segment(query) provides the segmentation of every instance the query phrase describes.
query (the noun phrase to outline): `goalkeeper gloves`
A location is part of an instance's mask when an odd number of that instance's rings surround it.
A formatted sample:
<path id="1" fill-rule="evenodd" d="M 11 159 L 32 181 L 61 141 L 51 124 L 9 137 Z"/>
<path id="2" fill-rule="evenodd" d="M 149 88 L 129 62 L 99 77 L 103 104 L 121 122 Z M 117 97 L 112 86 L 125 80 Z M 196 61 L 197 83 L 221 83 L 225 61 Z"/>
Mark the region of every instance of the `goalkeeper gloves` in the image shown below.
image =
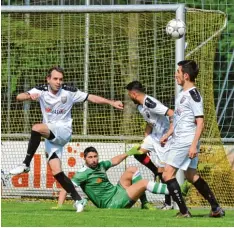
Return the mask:
<path id="1" fill-rule="evenodd" d="M 139 152 L 140 146 L 141 145 L 135 145 L 135 146 L 130 149 L 130 150 L 125 153 L 130 156 L 133 155 L 140 155 L 144 153 L 140 151 Z"/>
<path id="2" fill-rule="evenodd" d="M 85 206 L 86 206 L 88 200 L 84 198 L 80 200 L 78 200 L 74 203 L 74 207 L 78 210 L 75 212 L 79 212 L 78 213 L 83 211 Z"/>

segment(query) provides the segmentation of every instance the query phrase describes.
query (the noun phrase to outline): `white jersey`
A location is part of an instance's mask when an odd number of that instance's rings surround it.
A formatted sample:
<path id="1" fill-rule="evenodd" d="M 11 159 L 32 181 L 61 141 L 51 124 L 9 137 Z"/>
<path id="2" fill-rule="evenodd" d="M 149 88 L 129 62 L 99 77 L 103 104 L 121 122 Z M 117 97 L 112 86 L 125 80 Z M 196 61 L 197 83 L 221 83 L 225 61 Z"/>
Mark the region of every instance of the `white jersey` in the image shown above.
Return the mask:
<path id="1" fill-rule="evenodd" d="M 192 88 L 186 91 L 181 91 L 176 101 L 175 108 L 173 126 L 174 124 L 174 135 L 177 136 L 182 137 L 180 136 L 194 135 L 196 130 L 196 123 L 195 121 L 196 117 L 202 117 L 204 116 L 203 109 L 203 102 L 202 98 L 200 94 L 195 87 Z"/>
<path id="2" fill-rule="evenodd" d="M 39 100 L 42 113 L 43 117 L 43 123 L 62 123 L 62 125 L 65 125 L 71 128 L 72 126 L 71 110 L 73 106 L 73 104 L 79 102 L 83 102 L 88 98 L 88 94 L 77 89 L 73 87 L 63 84 L 59 91 L 55 94 L 51 93 L 50 90 L 50 86 L 48 85 L 43 85 L 37 86 L 27 92 L 30 94 L 36 93 L 40 95 Z"/>
<path id="3" fill-rule="evenodd" d="M 158 140 L 168 131 L 169 127 L 169 121 L 167 115 L 166 117 L 167 112 L 169 109 L 156 99 L 153 97 L 146 95 L 144 99 L 143 105 L 138 105 L 138 110 L 143 117 L 146 121 L 147 123 L 151 124 L 153 128 L 151 133 L 154 138 L 155 136 Z"/>

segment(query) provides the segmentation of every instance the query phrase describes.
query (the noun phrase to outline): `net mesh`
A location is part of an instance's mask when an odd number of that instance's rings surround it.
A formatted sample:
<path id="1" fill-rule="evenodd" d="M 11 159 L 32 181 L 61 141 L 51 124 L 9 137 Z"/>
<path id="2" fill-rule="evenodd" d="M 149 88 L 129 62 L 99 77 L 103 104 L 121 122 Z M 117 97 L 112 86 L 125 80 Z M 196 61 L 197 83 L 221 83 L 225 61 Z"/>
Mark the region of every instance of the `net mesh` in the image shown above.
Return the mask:
<path id="1" fill-rule="evenodd" d="M 123 152 L 143 137 L 145 123 L 127 96 L 125 88 L 126 84 L 133 80 L 140 80 L 145 86 L 148 94 L 154 96 L 168 107 L 174 108 L 174 87 L 175 41 L 166 36 L 165 29 L 167 22 L 175 17 L 175 13 L 163 12 L 156 13 L 128 13 L 82 14 L 2 14 L 2 83 L 1 87 L 2 103 L 2 167 L 5 172 L 21 162 L 25 155 L 31 126 L 35 123 L 40 123 L 42 118 L 39 105 L 35 102 L 18 103 L 15 99 L 17 94 L 28 90 L 36 85 L 45 83 L 46 72 L 51 66 L 59 64 L 65 68 L 65 82 L 84 90 L 85 75 L 88 74 L 88 92 L 112 99 L 118 99 L 124 101 L 125 107 L 124 111 L 115 110 L 109 106 L 99 105 L 88 103 L 87 129 L 84 124 L 84 108 L 80 103 L 73 108 L 73 140 L 67 147 L 63 159 L 63 169 L 70 177 L 82 164 L 81 153 L 87 146 L 94 145 L 100 152 L 100 158 L 104 160 Z M 199 166 L 199 171 L 211 186 L 223 206 L 234 206 L 234 178 L 222 146 L 216 121 L 216 117 L 213 99 L 213 63 L 218 36 L 215 37 L 194 52 L 192 51 L 224 26 L 225 15 L 217 12 L 189 10 L 186 15 L 187 33 L 186 40 L 187 44 L 186 55 L 198 62 L 201 69 L 197 84 L 203 96 L 205 105 L 205 128 Z M 8 196 L 22 195 L 29 196 L 51 196 L 58 188 L 45 162 L 43 142 L 41 143 L 31 168 L 30 174 L 24 174 L 11 178 L 7 186 L 3 190 L 3 195 Z M 124 169 L 131 165 L 138 165 L 144 177 L 153 180 L 153 175 L 133 159 L 129 158 L 126 162 L 109 171 L 110 180 L 116 184 Z M 191 188 L 187 198 L 189 204 L 203 206 L 208 204 Z M 89 16 L 89 37 L 84 30 Z M 85 69 L 85 58 L 89 58 L 88 73 Z M 149 199 L 155 202 L 155 195 L 148 194 Z M 89 52 L 88 57 L 84 51 L 88 48 Z M 87 131 L 87 135 L 82 134 Z"/>

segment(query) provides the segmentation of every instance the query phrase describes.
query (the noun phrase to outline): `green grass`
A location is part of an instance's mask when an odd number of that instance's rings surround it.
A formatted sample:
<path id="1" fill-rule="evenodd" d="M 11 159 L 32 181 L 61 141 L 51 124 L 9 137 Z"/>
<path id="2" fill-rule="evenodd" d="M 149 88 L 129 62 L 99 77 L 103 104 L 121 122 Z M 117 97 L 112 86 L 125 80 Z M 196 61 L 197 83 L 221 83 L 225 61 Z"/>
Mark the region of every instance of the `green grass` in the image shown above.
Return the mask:
<path id="1" fill-rule="evenodd" d="M 198 226 L 201 227 L 219 227 L 223 226 L 228 227 L 234 226 L 234 210 L 227 210 L 225 218 L 213 218 L 205 217 L 209 214 L 209 209 L 191 209 L 191 211 L 193 218 L 182 219 L 175 218 L 176 210 L 164 211 L 160 210 L 152 211 L 142 210 L 138 208 L 126 209 L 98 209 L 92 206 L 87 206 L 85 211 L 77 214 L 71 204 L 65 204 L 63 209 L 59 210 L 51 210 L 50 207 L 56 204 L 52 202 L 42 202 L 38 201 L 32 202 L 25 202 L 18 200 L 10 201 L 2 200 L 2 221 L 1 225 L 5 227 L 9 226 L 14 227 L 59 227 L 109 227 L 113 226 L 120 227 L 159 227 L 167 226 L 180 227 L 187 227 L 185 226 L 194 227 Z"/>

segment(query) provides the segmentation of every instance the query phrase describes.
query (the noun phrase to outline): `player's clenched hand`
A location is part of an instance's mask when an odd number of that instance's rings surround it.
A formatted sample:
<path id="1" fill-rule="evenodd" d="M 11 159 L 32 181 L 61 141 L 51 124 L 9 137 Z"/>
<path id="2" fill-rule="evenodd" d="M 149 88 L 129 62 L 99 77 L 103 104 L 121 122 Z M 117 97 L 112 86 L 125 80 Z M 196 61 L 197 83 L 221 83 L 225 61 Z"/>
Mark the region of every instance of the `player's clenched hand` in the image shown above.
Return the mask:
<path id="1" fill-rule="evenodd" d="M 29 94 L 32 101 L 33 100 L 38 100 L 38 99 L 40 96 L 40 94 L 36 93 L 32 94 Z"/>
<path id="2" fill-rule="evenodd" d="M 196 146 L 192 145 L 189 150 L 189 155 L 188 153 L 189 158 L 193 159 L 194 158 L 197 156 L 197 150 Z"/>
<path id="3" fill-rule="evenodd" d="M 160 143 L 163 148 L 168 140 L 168 135 L 166 134 L 162 136 L 160 140 Z"/>
<path id="4" fill-rule="evenodd" d="M 123 103 L 120 101 L 113 101 L 112 106 L 118 109 L 122 110 L 124 107 Z"/>

